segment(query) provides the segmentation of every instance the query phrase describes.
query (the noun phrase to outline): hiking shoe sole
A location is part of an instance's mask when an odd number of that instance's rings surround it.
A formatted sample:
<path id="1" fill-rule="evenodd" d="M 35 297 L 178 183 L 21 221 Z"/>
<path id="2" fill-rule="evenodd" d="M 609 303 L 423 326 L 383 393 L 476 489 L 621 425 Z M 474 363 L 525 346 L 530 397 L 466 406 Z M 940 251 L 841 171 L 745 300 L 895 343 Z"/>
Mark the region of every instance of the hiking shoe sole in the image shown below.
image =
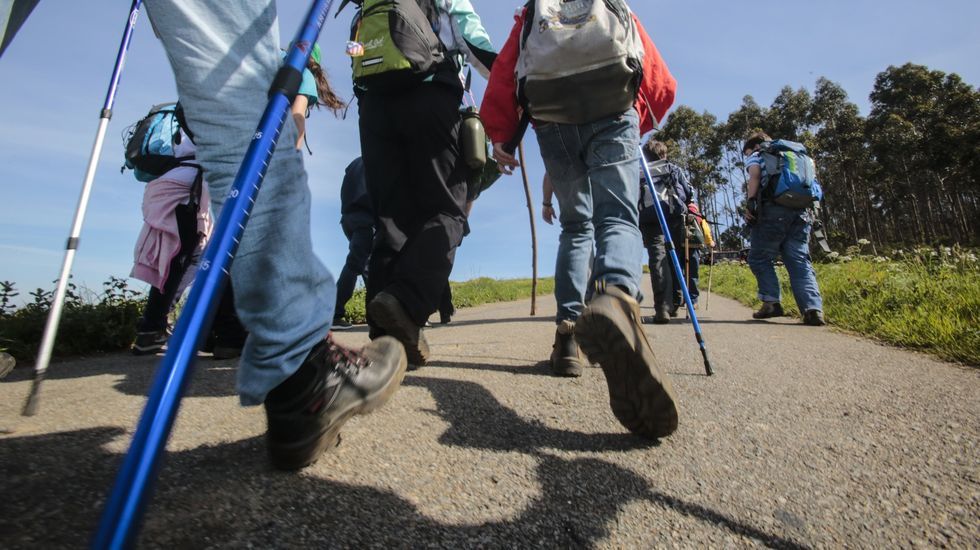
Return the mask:
<path id="1" fill-rule="evenodd" d="M 396 371 L 383 386 L 371 393 L 362 395 L 360 399 L 352 400 L 343 410 L 335 412 L 336 417 L 333 423 L 329 424 L 323 432 L 313 434 L 303 439 L 286 443 L 268 439 L 268 448 L 270 460 L 275 468 L 290 471 L 302 469 L 312 464 L 328 449 L 334 448 L 339 445 L 341 428 L 352 416 L 370 413 L 385 405 L 402 383 L 407 369 L 407 362 L 400 343 L 392 337 L 381 337 L 367 345 L 362 352 L 371 362 L 390 360 L 397 356 Z"/>
<path id="2" fill-rule="evenodd" d="M 393 337 L 404 345 L 409 365 L 416 367 L 424 366 L 427 362 L 430 352 L 428 344 L 421 327 L 417 326 L 410 318 L 397 298 L 385 292 L 380 292 L 371 302 L 368 307 L 368 311 L 374 323 L 381 327 L 388 335 Z"/>
<path id="3" fill-rule="evenodd" d="M 612 411 L 621 424 L 635 434 L 652 439 L 668 436 L 678 428 L 678 415 L 672 388 L 666 374 L 654 356 L 636 315 L 628 312 L 628 303 L 624 300 L 605 294 L 598 297 L 579 319 L 576 326 L 576 337 L 583 351 L 591 361 L 600 365 L 607 381 Z"/>

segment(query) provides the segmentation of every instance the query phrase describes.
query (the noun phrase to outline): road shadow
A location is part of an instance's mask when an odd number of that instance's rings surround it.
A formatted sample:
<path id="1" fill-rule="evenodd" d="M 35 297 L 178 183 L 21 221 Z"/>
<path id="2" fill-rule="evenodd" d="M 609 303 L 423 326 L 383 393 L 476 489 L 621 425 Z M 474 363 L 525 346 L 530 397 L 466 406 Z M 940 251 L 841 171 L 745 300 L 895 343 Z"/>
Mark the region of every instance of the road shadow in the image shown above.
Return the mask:
<path id="1" fill-rule="evenodd" d="M 463 326 L 489 325 L 505 323 L 548 323 L 555 324 L 555 319 L 554 315 L 539 315 L 535 316 L 504 318 L 477 319 L 467 320 L 454 320 L 450 323 L 445 325 L 435 322 L 431 328 L 426 328 L 426 331 Z"/>
<path id="2" fill-rule="evenodd" d="M 466 361 L 452 361 L 439 359 L 432 361 L 421 369 L 423 373 L 430 368 L 448 368 L 489 372 L 503 372 L 518 375 L 541 376 L 552 376 L 549 361 L 539 361 L 533 364 L 507 365 Z M 523 362 L 527 359 L 517 358 L 509 358 L 482 356 L 465 356 L 460 359 L 473 360 L 485 360 L 489 361 L 512 360 L 516 362 Z"/>
<path id="3" fill-rule="evenodd" d="M 424 515 L 416 504 L 391 490 L 305 475 L 278 473 L 267 467 L 262 439 L 255 438 L 167 454 L 138 542 L 140 548 L 322 548 L 409 547 L 590 548 L 617 530 L 620 515 L 633 503 L 640 502 L 700 520 L 710 528 L 724 530 L 773 548 L 805 548 L 795 541 L 759 529 L 723 513 L 658 491 L 638 474 L 595 458 L 565 459 L 541 453 L 533 473 L 541 488 L 522 512 L 505 520 L 451 524 Z M 87 545 L 122 457 L 105 450 L 107 444 L 125 434 L 118 428 L 99 428 L 46 435 L 0 438 L 0 537 L 5 548 L 75 548 Z"/>
<path id="4" fill-rule="evenodd" d="M 67 380 L 107 375 L 123 377 L 112 384 L 113 388 L 126 395 L 137 396 L 147 395 L 163 358 L 162 354 L 153 356 L 136 356 L 126 353 L 106 354 L 100 358 L 90 358 L 53 363 L 46 372 L 46 380 Z M 214 361 L 210 355 L 199 355 L 195 362 L 186 396 L 191 398 L 236 396 L 237 359 Z M 20 382 L 30 380 L 33 374 L 31 369 L 17 368 L 2 383 Z"/>
<path id="5" fill-rule="evenodd" d="M 438 416 L 451 426 L 439 438 L 440 443 L 447 446 L 498 452 L 518 452 L 533 454 L 545 449 L 587 452 L 619 452 L 653 448 L 659 446 L 659 442 L 643 439 L 625 432 L 605 434 L 593 434 L 553 428 L 534 421 L 529 421 L 501 403 L 488 389 L 474 382 L 451 380 L 421 376 L 410 376 L 403 381 L 404 386 L 423 388 L 430 392 L 437 404 L 437 408 L 426 412 Z"/>

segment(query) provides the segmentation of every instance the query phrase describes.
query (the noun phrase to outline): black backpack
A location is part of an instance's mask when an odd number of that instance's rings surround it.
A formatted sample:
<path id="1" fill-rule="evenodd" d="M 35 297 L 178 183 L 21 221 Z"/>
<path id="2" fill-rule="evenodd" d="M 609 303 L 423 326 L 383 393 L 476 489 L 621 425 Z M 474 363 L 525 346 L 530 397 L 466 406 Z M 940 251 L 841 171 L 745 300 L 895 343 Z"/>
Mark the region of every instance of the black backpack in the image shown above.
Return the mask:
<path id="1" fill-rule="evenodd" d="M 125 149 L 125 163 L 121 170 L 133 169 L 137 180 L 145 183 L 157 178 L 174 168 L 193 160 L 194 156 L 176 157 L 174 153 L 176 145 L 180 144 L 182 124 L 182 110 L 178 103 L 164 103 L 152 107 L 147 115 L 124 131 L 123 138 Z M 185 127 L 184 132 L 190 135 Z"/>

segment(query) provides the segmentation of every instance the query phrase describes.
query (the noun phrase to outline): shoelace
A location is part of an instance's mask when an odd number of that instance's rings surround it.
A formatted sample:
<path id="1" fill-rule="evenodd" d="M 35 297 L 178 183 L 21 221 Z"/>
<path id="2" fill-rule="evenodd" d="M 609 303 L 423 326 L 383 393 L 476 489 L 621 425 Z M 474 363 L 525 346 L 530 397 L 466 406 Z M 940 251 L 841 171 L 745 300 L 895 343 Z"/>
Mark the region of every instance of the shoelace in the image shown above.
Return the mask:
<path id="1" fill-rule="evenodd" d="M 367 366 L 368 360 L 360 353 L 337 343 L 333 338 L 333 333 L 327 335 L 327 342 L 328 348 L 327 353 L 330 360 L 337 369 L 343 369 L 348 376 L 353 376 L 362 368 Z"/>

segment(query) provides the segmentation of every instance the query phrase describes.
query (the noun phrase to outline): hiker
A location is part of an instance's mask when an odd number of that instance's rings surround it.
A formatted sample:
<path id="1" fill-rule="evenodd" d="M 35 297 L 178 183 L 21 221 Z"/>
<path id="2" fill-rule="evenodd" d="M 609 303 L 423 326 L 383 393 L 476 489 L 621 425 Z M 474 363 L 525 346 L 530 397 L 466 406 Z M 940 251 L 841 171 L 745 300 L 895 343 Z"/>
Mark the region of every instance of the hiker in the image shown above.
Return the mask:
<path id="1" fill-rule="evenodd" d="M 675 317 L 682 300 L 682 292 L 673 267 L 653 201 L 644 177 L 640 179 L 639 222 L 644 245 L 648 254 L 655 311 L 652 322 L 656 324 L 668 324 L 671 317 Z M 663 142 L 651 139 L 644 144 L 643 150 L 667 225 L 682 271 L 686 272 L 689 256 L 684 247 L 686 233 L 685 222 L 689 207 L 694 202 L 694 192 L 682 170 L 667 159 L 668 148 Z M 692 302 L 696 302 L 697 290 L 690 288 Z"/>
<path id="2" fill-rule="evenodd" d="M 364 174 L 364 164 L 362 158 L 358 157 L 347 166 L 341 189 L 341 227 L 349 243 L 348 252 L 345 263 L 337 280 L 337 295 L 332 326 L 333 330 L 348 330 L 353 325 L 345 319 L 346 305 L 353 295 L 358 277 L 362 278 L 367 285 L 368 275 L 367 268 L 375 233 L 375 217 L 371 200 L 367 192 Z"/>
<path id="3" fill-rule="evenodd" d="M 781 165 L 777 144 L 789 144 L 800 153 L 802 146 L 791 142 L 775 142 L 763 132 L 756 132 L 746 140 L 743 150 L 748 174 L 746 220 L 751 225 L 750 246 L 747 261 L 757 281 L 759 299 L 763 305 L 752 316 L 756 319 L 765 319 L 783 316 L 780 285 L 774 267 L 776 257 L 781 256 L 788 273 L 793 294 L 805 325 L 820 326 L 825 325 L 822 300 L 809 252 L 812 216 L 805 206 L 810 200 L 788 206 L 776 189 L 785 170 Z M 804 157 L 798 157 L 797 169 L 809 165 L 810 179 L 820 195 L 819 186 L 814 180 L 815 168 L 803 149 Z"/>
<path id="4" fill-rule="evenodd" d="M 298 93 L 291 105 L 291 113 L 298 130 L 296 148 L 301 149 L 306 140 L 306 121 L 313 107 L 325 106 L 337 116 L 346 106 L 345 102 L 339 98 L 333 90 L 321 65 L 321 47 L 315 42 L 302 75 L 302 80 Z M 285 59 L 286 51 L 281 51 L 281 58 Z"/>
<path id="5" fill-rule="evenodd" d="M 430 352 L 422 328 L 441 302 L 464 229 L 467 192 L 467 167 L 460 152 L 461 105 L 465 86 L 459 75 L 465 61 L 486 77 L 496 55 L 486 31 L 469 0 L 428 0 L 419 2 L 389 3 L 373 0 L 353 0 L 360 8 L 355 16 L 349 48 L 358 103 L 361 147 L 368 190 L 377 216 L 377 232 L 369 263 L 367 287 L 367 315 L 371 338 L 389 334 L 404 344 L 411 367 L 424 366 Z M 394 47 L 377 52 L 390 32 L 389 22 L 403 19 L 419 31 Z M 424 57 L 424 63 L 408 63 L 405 55 Z"/>
<path id="6" fill-rule="evenodd" d="M 488 135 L 494 143 L 494 158 L 511 171 L 520 164 L 509 148 L 519 140 L 524 110 L 525 121 L 533 119 L 541 153 L 559 205 L 558 216 L 562 229 L 555 273 L 555 295 L 558 303 L 556 335 L 551 361 L 554 372 L 580 373 L 586 362 L 581 353 L 602 367 L 608 383 L 612 410 L 624 427 L 649 438 L 663 437 L 676 430 L 677 414 L 670 382 L 655 356 L 639 321 L 642 241 L 638 226 L 639 143 L 641 133 L 652 130 L 673 102 L 676 83 L 641 24 L 622 1 L 565 3 L 557 0 L 537 0 L 517 13 L 514 27 L 493 68 L 481 111 Z M 593 243 L 597 251 L 593 267 L 598 289 L 587 308 L 583 299 L 589 276 L 589 257 Z M 633 69 L 642 63 L 642 74 Z M 548 75 L 563 74 L 557 81 Z"/>
<path id="7" fill-rule="evenodd" d="M 715 246 L 709 224 L 698 208 L 697 204 L 692 202 L 688 207 L 685 222 L 685 227 L 687 242 L 687 248 L 690 253 L 686 274 L 687 282 L 693 306 L 697 307 L 700 292 L 699 287 L 700 278 L 699 271 L 705 255 Z M 678 304 L 682 300 L 682 296 L 677 299 Z"/>
<path id="8" fill-rule="evenodd" d="M 144 224 L 138 237 L 134 253 L 134 266 L 130 275 L 151 285 L 141 316 L 137 323 L 135 340 L 131 348 L 133 355 L 152 355 L 163 350 L 171 334 L 169 316 L 179 298 L 193 280 L 212 227 L 209 198 L 200 165 L 194 161 L 195 149 L 191 130 L 179 122 L 182 117 L 179 104 L 173 116 L 181 127 L 172 145 L 171 168 L 147 183 L 142 203 Z M 212 326 L 205 351 L 210 351 L 215 359 L 229 359 L 239 356 L 247 334 L 235 314 L 231 285 L 227 286 Z"/>
<path id="9" fill-rule="evenodd" d="M 294 471 L 315 461 L 325 449 L 336 445 L 341 427 L 351 416 L 381 407 L 400 384 L 406 364 L 403 347 L 391 338 L 378 338 L 359 352 L 339 346 L 329 334 L 335 300 L 333 277 L 313 253 L 310 228 L 310 193 L 301 153 L 296 150 L 298 131 L 292 116 L 284 125 L 231 269 L 237 313 L 250 334 L 242 353 L 238 375 L 239 399 L 244 406 L 264 405 L 268 424 L 265 440 L 273 466 Z M 268 91 L 280 68 L 278 19 L 275 0 L 242 0 L 230 3 L 199 0 L 146 0 L 147 13 L 167 53 L 190 126 L 194 129 L 199 161 L 205 169 L 215 211 L 221 210 L 268 100 Z"/>

